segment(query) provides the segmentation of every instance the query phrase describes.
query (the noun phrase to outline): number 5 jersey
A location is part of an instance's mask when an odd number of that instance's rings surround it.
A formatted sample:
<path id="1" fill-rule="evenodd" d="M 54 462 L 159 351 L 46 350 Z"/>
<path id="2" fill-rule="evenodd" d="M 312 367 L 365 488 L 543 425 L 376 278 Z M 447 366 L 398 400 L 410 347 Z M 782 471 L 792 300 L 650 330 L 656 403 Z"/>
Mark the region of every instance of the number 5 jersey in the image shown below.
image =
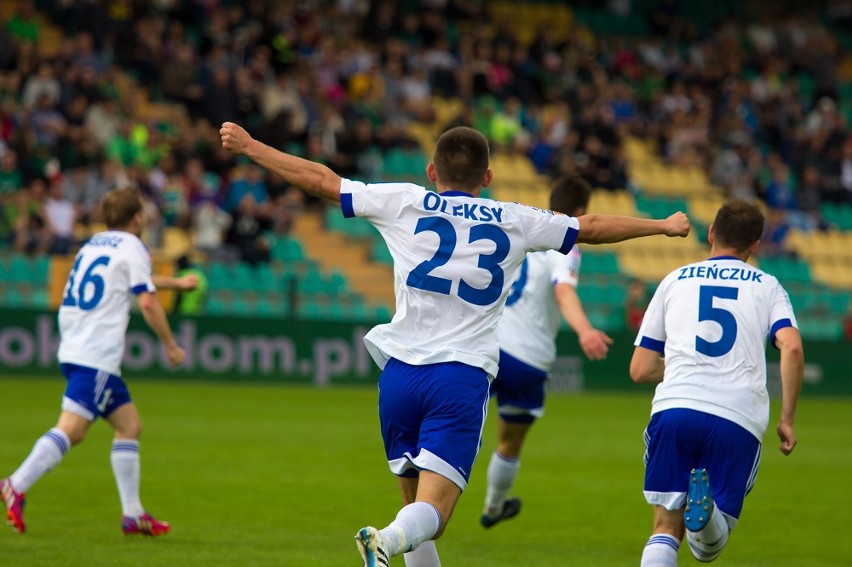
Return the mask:
<path id="1" fill-rule="evenodd" d="M 764 352 L 767 338 L 773 343 L 777 330 L 797 324 L 788 295 L 776 278 L 732 256 L 720 256 L 677 269 L 662 280 L 646 311 L 635 344 L 665 355 L 664 381 L 657 386 L 651 413 L 673 408 L 689 408 L 728 419 L 744 427 L 760 440 L 765 432 L 769 417 L 769 403 Z"/>
<path id="2" fill-rule="evenodd" d="M 415 365 L 455 361 L 484 369 L 492 378 L 496 373 L 499 353 L 496 330 L 509 289 L 527 252 L 551 249 L 569 253 L 578 235 L 578 219 L 522 205 L 474 197 L 466 193 L 451 191 L 438 194 L 413 184 L 393 183 L 367 185 L 344 179 L 341 186 L 341 207 L 345 217 L 365 217 L 379 230 L 393 256 L 396 312 L 391 322 L 374 328 L 364 337 L 367 350 L 382 369 L 390 357 Z"/>

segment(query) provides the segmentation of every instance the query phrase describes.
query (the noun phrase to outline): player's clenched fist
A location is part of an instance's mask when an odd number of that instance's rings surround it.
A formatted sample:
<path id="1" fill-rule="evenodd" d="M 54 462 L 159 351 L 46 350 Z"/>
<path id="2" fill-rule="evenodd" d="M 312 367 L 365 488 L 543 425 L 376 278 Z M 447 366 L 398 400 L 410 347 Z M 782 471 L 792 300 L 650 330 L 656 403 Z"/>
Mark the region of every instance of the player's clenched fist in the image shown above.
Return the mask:
<path id="1" fill-rule="evenodd" d="M 167 347 L 167 352 L 166 352 L 168 360 L 170 365 L 174 367 L 178 366 L 183 363 L 186 356 L 185 350 L 176 344 Z"/>
<path id="2" fill-rule="evenodd" d="M 223 148 L 234 153 L 243 154 L 246 152 L 248 145 L 252 139 L 250 135 L 240 126 L 231 122 L 224 122 L 219 130 Z"/>
<path id="3" fill-rule="evenodd" d="M 666 236 L 675 237 L 673 236 L 685 237 L 689 234 L 690 226 L 690 222 L 685 213 L 679 211 L 669 216 L 666 220 L 666 230 L 665 232 Z"/>

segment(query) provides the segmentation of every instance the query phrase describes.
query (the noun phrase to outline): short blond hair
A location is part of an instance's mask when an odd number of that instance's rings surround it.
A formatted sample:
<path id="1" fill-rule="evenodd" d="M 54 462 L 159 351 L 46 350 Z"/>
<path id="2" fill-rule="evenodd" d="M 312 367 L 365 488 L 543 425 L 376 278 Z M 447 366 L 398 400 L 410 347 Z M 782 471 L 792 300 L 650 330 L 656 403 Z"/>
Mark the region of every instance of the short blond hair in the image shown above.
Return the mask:
<path id="1" fill-rule="evenodd" d="M 104 221 L 109 229 L 117 229 L 127 227 L 133 219 L 142 209 L 142 198 L 141 193 L 137 187 L 126 187 L 109 191 L 104 197 L 102 206 Z"/>

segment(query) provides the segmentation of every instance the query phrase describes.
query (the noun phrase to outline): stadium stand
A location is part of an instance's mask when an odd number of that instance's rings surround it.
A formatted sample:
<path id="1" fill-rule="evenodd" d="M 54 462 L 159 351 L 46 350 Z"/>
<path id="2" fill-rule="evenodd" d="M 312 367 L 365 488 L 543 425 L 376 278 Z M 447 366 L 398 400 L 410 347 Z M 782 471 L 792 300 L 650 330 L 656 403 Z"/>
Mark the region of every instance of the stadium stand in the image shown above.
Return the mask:
<path id="1" fill-rule="evenodd" d="M 758 200 L 775 221 L 755 264 L 777 275 L 790 289 L 807 335 L 837 337 L 852 289 L 852 32 L 828 10 L 798 8 L 795 4 L 724 0 L 712 4 L 637 0 L 599 5 L 588 2 L 518 2 L 356 3 L 224 2 L 204 11 L 193 2 L 119 3 L 126 8 L 109 10 L 101 3 L 0 0 L 0 285 L 4 306 L 56 307 L 69 261 L 55 228 L 67 200 L 75 206 L 74 245 L 101 228 L 96 198 L 111 187 L 132 182 L 144 189 L 151 220 L 146 234 L 159 268 L 169 274 L 176 259 L 189 254 L 210 278 L 209 314 L 372 320 L 389 317 L 393 301 L 389 251 L 370 225 L 310 199 L 217 150 L 216 125 L 227 118 L 243 122 L 264 141 L 329 165 L 352 179 L 426 182 L 423 172 L 436 137 L 449 126 L 466 123 L 486 133 L 494 143 L 492 197 L 547 208 L 548 187 L 555 176 L 579 172 L 595 186 L 590 210 L 617 214 L 663 216 L 677 209 L 688 211 L 696 231 L 683 243 L 658 240 L 585 249 L 580 291 L 595 323 L 606 329 L 623 328 L 623 289 L 635 277 L 651 286 L 676 265 L 706 255 L 705 233 L 719 205 L 732 196 Z M 396 25 L 409 13 L 416 14 L 416 30 Z M 393 17 L 386 23 L 375 14 L 388 8 Z"/>

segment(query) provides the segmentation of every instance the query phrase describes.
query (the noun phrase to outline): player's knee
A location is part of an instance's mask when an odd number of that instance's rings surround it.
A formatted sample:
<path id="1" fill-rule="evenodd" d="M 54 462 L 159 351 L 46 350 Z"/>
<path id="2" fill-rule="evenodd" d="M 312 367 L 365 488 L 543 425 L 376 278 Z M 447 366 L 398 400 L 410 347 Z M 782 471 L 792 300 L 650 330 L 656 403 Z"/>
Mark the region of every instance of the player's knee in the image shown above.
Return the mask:
<path id="1" fill-rule="evenodd" d="M 116 433 L 117 437 L 129 439 L 138 440 L 141 436 L 143 428 L 142 422 L 140 420 L 136 420 L 129 423 L 123 424 L 120 427 L 116 428 Z"/>

